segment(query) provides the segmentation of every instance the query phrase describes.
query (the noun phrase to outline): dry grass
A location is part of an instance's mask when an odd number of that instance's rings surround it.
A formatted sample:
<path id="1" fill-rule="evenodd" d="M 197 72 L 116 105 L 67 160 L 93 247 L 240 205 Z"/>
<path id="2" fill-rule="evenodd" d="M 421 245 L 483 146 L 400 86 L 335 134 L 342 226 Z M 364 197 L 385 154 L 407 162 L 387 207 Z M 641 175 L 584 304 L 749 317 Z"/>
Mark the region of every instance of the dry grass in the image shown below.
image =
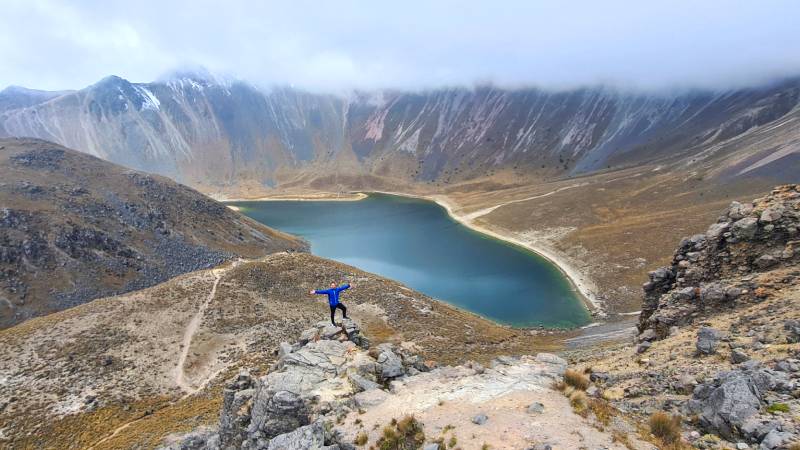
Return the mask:
<path id="1" fill-rule="evenodd" d="M 590 384 L 590 380 L 583 374 L 575 370 L 571 369 L 567 369 L 564 374 L 564 381 L 567 385 L 571 386 L 576 389 L 584 391 L 588 388 Z"/>
<path id="2" fill-rule="evenodd" d="M 672 416 L 660 411 L 653 414 L 648 421 L 650 433 L 664 443 L 670 445 L 680 441 L 681 419 L 679 416 Z"/>
<path id="3" fill-rule="evenodd" d="M 390 425 L 385 427 L 382 435 L 377 443 L 377 448 L 381 450 L 414 450 L 419 448 L 425 442 L 425 435 L 421 423 L 416 420 L 413 416 L 407 416 L 399 420 L 393 419 Z"/>
<path id="4" fill-rule="evenodd" d="M 608 426 L 614 416 L 618 414 L 618 411 L 606 401 L 602 399 L 590 399 L 588 403 L 588 408 L 595 416 L 600 423 L 604 426 Z"/>
<path id="5" fill-rule="evenodd" d="M 588 398 L 584 392 L 577 389 L 568 396 L 570 404 L 575 412 L 579 414 L 583 413 L 587 408 L 588 402 Z"/>
<path id="6" fill-rule="evenodd" d="M 618 430 L 614 430 L 612 433 L 612 442 L 618 442 L 625 446 L 628 450 L 634 450 L 635 448 L 627 435 Z"/>
<path id="7" fill-rule="evenodd" d="M 353 443 L 357 446 L 364 446 L 368 441 L 368 434 L 362 431 L 356 437 Z"/>

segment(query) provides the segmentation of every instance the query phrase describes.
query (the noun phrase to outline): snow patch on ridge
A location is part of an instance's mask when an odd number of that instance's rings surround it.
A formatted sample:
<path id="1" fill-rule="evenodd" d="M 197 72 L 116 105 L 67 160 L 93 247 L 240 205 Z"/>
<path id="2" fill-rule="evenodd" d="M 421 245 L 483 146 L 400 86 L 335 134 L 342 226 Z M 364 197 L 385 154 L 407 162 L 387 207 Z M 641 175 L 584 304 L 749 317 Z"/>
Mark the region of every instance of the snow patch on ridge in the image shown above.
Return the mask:
<path id="1" fill-rule="evenodd" d="M 145 87 L 141 86 L 133 86 L 141 95 L 143 100 L 142 105 L 142 109 L 159 110 L 160 108 L 160 102 L 155 96 L 152 92 Z"/>

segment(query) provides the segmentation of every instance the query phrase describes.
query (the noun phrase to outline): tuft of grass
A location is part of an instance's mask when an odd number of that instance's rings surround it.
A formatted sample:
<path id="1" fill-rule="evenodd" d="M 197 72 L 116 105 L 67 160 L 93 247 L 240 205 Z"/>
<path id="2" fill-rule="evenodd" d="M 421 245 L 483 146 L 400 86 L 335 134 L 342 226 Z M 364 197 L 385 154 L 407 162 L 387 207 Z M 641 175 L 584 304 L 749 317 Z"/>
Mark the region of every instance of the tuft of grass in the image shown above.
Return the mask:
<path id="1" fill-rule="evenodd" d="M 590 399 L 588 403 L 588 407 L 594 414 L 597 419 L 603 426 L 607 426 L 610 424 L 611 420 L 618 412 L 606 401 L 602 399 Z"/>
<path id="2" fill-rule="evenodd" d="M 481 446 L 481 450 L 490 450 L 491 446 L 489 444 L 485 443 Z"/>
<path id="3" fill-rule="evenodd" d="M 649 420 L 649 428 L 651 434 L 666 444 L 669 445 L 680 441 L 681 419 L 679 416 L 672 416 L 660 411 L 654 413 Z"/>
<path id="4" fill-rule="evenodd" d="M 794 443 L 790 445 L 789 444 L 788 450 L 800 450 L 800 443 Z"/>
<path id="5" fill-rule="evenodd" d="M 618 430 L 614 430 L 612 433 L 612 442 L 619 442 L 629 450 L 634 450 L 635 448 L 629 439 L 628 435 Z"/>
<path id="6" fill-rule="evenodd" d="M 579 414 L 583 413 L 587 409 L 588 398 L 584 392 L 580 390 L 576 390 L 569 395 L 569 400 L 570 404 L 575 412 Z"/>
<path id="7" fill-rule="evenodd" d="M 766 408 L 766 411 L 770 413 L 787 413 L 791 410 L 790 409 L 788 405 L 784 403 L 773 403 Z"/>
<path id="8" fill-rule="evenodd" d="M 361 431 L 356 437 L 354 443 L 357 446 L 364 446 L 368 441 L 368 436 L 365 432 Z"/>
<path id="9" fill-rule="evenodd" d="M 579 390 L 584 391 L 589 387 L 590 381 L 588 377 L 581 373 L 575 370 L 571 369 L 567 369 L 564 374 L 564 382 L 568 385 L 574 388 Z"/>
<path id="10" fill-rule="evenodd" d="M 412 416 L 406 416 L 400 420 L 392 419 L 391 424 L 385 427 L 382 434 L 377 443 L 377 447 L 381 450 L 412 450 L 420 448 L 425 441 L 425 436 L 422 425 Z"/>
<path id="11" fill-rule="evenodd" d="M 448 444 L 450 448 L 454 448 L 457 444 L 457 439 L 453 434 L 449 440 Z"/>

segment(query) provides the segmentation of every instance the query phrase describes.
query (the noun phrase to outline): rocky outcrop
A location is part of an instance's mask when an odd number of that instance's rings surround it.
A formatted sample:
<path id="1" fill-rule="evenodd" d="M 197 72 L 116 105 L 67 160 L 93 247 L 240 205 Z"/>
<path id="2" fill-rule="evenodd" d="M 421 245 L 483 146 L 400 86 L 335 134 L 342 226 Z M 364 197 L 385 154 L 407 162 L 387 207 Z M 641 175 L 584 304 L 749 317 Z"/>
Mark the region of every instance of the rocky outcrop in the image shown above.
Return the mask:
<path id="1" fill-rule="evenodd" d="M 488 368 L 473 362 L 455 367 L 431 367 L 415 354 L 413 344 L 382 344 L 371 347 L 354 322 L 345 319 L 340 328 L 323 321 L 302 333 L 300 340 L 293 344 L 281 343 L 279 360 L 265 377 L 255 378 L 243 372 L 226 388 L 218 426 L 213 429 L 195 431 L 164 447 L 171 450 L 210 449 L 351 449 L 364 429 L 362 422 L 374 416 L 387 421 L 397 414 L 414 414 L 410 407 L 423 418 L 425 409 L 449 402 L 471 402 L 488 401 L 511 394 L 545 391 L 563 374 L 567 363 L 556 355 L 540 354 L 535 357 L 499 358 Z M 519 409 L 522 416 L 540 415 L 546 410 L 542 403 L 526 401 Z M 491 422 L 489 413 L 481 412 L 472 417 L 473 424 L 488 427 Z M 348 423 L 347 416 L 356 418 Z"/>
<path id="2" fill-rule="evenodd" d="M 371 352 L 375 358 L 365 350 L 370 345 L 353 321 L 345 319 L 340 328 L 321 321 L 315 328 L 305 330 L 296 344 L 282 343 L 280 359 L 266 376 L 256 379 L 244 371 L 224 390 L 224 400 L 217 432 L 207 433 L 200 446 L 193 446 L 200 441 L 194 433 L 182 441 L 166 448 L 182 449 L 201 448 L 240 449 L 334 449 L 337 438 L 323 427 L 325 420 L 335 420 L 337 415 L 357 407 L 360 403 L 358 394 L 374 394 L 383 391 L 392 380 L 430 369 L 420 358 L 397 346 L 382 344 Z"/>
<path id="3" fill-rule="evenodd" d="M 748 203 L 733 202 L 724 215 L 704 233 L 683 239 L 676 251 L 671 265 L 650 272 L 648 282 L 643 286 L 645 293 L 644 303 L 639 322 L 640 334 L 651 333 L 656 340 L 668 336 L 671 328 L 686 325 L 722 309 L 736 308 L 739 304 L 758 301 L 764 296 L 755 278 L 765 272 L 797 265 L 800 258 L 800 185 L 787 185 L 776 188 L 767 196 Z"/>

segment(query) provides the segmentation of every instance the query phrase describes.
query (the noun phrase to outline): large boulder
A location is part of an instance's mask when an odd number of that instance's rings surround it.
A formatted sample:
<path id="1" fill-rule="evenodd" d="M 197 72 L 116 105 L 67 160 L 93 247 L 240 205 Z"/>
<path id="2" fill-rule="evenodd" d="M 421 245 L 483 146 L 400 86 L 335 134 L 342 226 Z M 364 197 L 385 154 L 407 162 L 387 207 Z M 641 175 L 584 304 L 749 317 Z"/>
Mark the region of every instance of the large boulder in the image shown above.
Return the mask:
<path id="1" fill-rule="evenodd" d="M 745 374 L 738 372 L 725 377 L 715 384 L 703 384 L 694 389 L 694 399 L 688 403 L 690 410 L 699 415 L 701 426 L 728 439 L 733 439 L 739 432 L 743 424 L 752 416 L 758 412 L 761 404 L 761 393 L 752 379 Z"/>
<path id="2" fill-rule="evenodd" d="M 752 239 L 755 235 L 757 231 L 758 225 L 758 219 L 750 217 L 748 217 L 739 220 L 733 223 L 731 230 L 734 237 L 740 240 L 748 240 Z"/>
<path id="3" fill-rule="evenodd" d="M 291 432 L 279 435 L 270 440 L 267 450 L 318 450 L 338 448 L 339 447 L 325 447 L 325 429 L 322 421 L 318 420 L 312 424 L 300 427 Z"/>
<path id="4" fill-rule="evenodd" d="M 723 333 L 718 330 L 708 327 L 701 327 L 697 334 L 696 349 L 699 355 L 708 355 L 715 354 L 719 341 L 724 336 Z"/>

